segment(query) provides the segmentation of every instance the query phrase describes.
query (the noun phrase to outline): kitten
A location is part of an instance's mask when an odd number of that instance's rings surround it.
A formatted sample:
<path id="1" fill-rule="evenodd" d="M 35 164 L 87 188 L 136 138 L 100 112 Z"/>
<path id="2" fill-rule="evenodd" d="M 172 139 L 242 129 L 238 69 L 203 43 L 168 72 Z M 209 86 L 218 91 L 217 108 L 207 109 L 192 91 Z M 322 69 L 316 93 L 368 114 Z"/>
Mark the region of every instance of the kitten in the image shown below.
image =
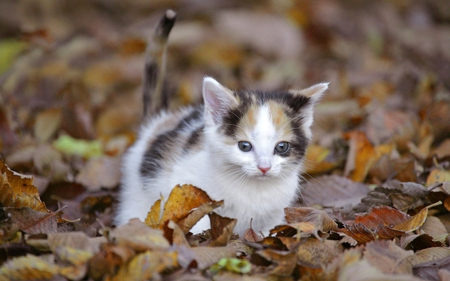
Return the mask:
<path id="1" fill-rule="evenodd" d="M 124 157 L 122 184 L 116 221 L 118 225 L 126 223 L 135 216 L 144 221 L 152 204 L 162 195 L 167 198 L 172 188 L 178 184 L 192 184 L 204 190 L 213 200 L 224 200 L 224 206 L 215 210 L 220 215 L 238 219 L 234 232 L 241 235 L 249 228 L 251 219 L 253 230 L 266 232 L 284 220 L 284 208 L 290 205 L 296 198 L 299 187 L 299 179 L 306 149 L 311 137 L 310 127 L 313 121 L 313 107 L 328 87 L 328 83 L 322 83 L 300 91 L 293 90 L 268 92 L 256 91 L 233 91 L 224 87 L 210 76 L 203 79 L 203 93 L 204 105 L 184 108 L 174 112 L 162 111 L 142 126 L 138 139 Z M 200 232 L 209 228 L 208 219 L 203 219 L 193 228 L 192 232 Z"/>

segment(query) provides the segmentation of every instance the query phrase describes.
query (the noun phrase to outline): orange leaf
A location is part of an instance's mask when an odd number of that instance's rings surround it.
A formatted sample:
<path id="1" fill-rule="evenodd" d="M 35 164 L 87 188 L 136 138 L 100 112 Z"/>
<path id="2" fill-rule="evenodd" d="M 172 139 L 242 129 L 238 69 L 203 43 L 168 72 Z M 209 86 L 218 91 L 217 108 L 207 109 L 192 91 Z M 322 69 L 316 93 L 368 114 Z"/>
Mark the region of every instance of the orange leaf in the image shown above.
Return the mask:
<path id="1" fill-rule="evenodd" d="M 368 139 L 365 133 L 361 132 L 354 131 L 345 134 L 344 137 L 345 139 L 350 140 L 350 148 L 345 169 L 345 175 L 351 178 L 352 180 L 360 182 L 364 181 L 370 169 L 376 161 L 377 157 L 377 153 L 375 149 Z"/>

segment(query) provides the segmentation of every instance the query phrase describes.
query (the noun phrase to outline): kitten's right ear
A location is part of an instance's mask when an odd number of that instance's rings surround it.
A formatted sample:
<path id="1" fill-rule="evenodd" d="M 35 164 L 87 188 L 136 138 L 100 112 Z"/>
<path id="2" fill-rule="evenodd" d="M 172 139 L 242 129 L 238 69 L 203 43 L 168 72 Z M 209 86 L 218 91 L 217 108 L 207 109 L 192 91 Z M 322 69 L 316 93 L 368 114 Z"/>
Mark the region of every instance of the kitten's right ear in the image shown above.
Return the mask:
<path id="1" fill-rule="evenodd" d="M 218 82 L 214 79 L 210 77 L 205 77 L 203 81 L 203 96 L 206 110 L 210 114 L 215 124 L 220 124 L 225 114 L 232 108 L 237 106 L 238 102 L 234 96 L 233 97 L 232 91 L 223 86 Z"/>

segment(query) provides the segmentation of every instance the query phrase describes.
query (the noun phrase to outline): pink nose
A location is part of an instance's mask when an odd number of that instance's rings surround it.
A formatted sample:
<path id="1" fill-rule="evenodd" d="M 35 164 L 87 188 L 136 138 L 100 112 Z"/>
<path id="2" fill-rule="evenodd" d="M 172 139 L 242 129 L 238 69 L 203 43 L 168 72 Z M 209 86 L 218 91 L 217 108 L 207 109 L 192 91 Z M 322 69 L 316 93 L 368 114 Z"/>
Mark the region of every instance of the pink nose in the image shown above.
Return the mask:
<path id="1" fill-rule="evenodd" d="M 264 174 L 268 171 L 269 171 L 271 167 L 270 166 L 266 167 L 264 167 L 258 166 L 258 167 L 262 172 Z"/>

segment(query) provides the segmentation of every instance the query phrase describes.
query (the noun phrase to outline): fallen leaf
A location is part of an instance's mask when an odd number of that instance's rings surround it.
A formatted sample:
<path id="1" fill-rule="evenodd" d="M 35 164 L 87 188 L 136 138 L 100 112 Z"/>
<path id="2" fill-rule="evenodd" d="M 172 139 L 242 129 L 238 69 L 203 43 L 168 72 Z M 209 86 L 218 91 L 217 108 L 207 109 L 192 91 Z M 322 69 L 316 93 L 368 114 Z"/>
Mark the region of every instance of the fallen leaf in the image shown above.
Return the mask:
<path id="1" fill-rule="evenodd" d="M 395 273 L 400 274 L 405 272 L 396 271 L 396 266 L 405 258 L 414 254 L 413 251 L 407 251 L 397 246 L 393 241 L 379 240 L 377 241 L 373 241 L 367 244 L 364 251 L 364 260 L 366 260 L 373 266 L 377 268 L 382 272 L 390 274 Z"/>
<path id="2" fill-rule="evenodd" d="M 409 256 L 404 259 L 397 265 L 396 270 L 398 271 L 411 273 L 412 274 L 414 266 L 418 264 L 429 262 L 445 258 L 450 256 L 450 249 L 446 248 L 438 247 L 434 247 L 418 251 L 413 255 Z"/>
<path id="3" fill-rule="evenodd" d="M 213 275 L 215 275 L 221 271 L 223 270 L 238 273 L 245 274 L 250 272 L 251 270 L 251 263 L 247 260 L 240 259 L 236 258 L 222 258 L 218 263 L 210 267 L 210 270 Z"/>
<path id="4" fill-rule="evenodd" d="M 28 207 L 39 212 L 50 213 L 46 206 L 41 200 L 37 189 L 32 183 L 33 179 L 29 177 L 19 174 L 9 169 L 9 168 L 0 158 L 0 202 L 3 207 L 14 207 L 19 208 L 24 207 Z"/>
<path id="5" fill-rule="evenodd" d="M 108 240 L 114 242 L 118 245 L 128 246 L 136 251 L 157 250 L 166 250 L 171 246 L 164 236 L 161 230 L 151 228 L 146 225 L 137 219 L 131 219 L 127 224 L 119 227 L 115 229 L 109 233 Z"/>
<path id="6" fill-rule="evenodd" d="M 450 181 L 450 171 L 448 171 L 440 169 L 433 169 L 430 173 L 426 181 L 426 186 L 430 186 L 436 183 L 438 183 Z"/>
<path id="7" fill-rule="evenodd" d="M 163 229 L 163 228 L 167 221 L 172 220 L 177 223 L 181 220 L 186 218 L 192 209 L 199 207 L 204 204 L 213 202 L 204 191 L 191 185 L 177 185 L 172 190 L 163 207 L 162 215 L 160 217 L 160 202 L 157 201 L 148 214 L 145 223 L 153 228 Z M 216 202 L 215 203 L 220 205 L 220 203 Z"/>
<path id="8" fill-rule="evenodd" d="M 344 175 L 350 178 L 355 181 L 359 182 L 363 182 L 367 175 L 370 169 L 377 160 L 377 155 L 376 151 L 374 147 L 367 138 L 363 132 L 358 132 L 354 131 L 345 134 L 344 138 L 350 141 L 350 147 L 345 168 Z"/>
<path id="9" fill-rule="evenodd" d="M 2 208 L 10 218 L 13 224 L 17 226 L 21 230 L 28 234 L 51 233 L 57 233 L 57 219 L 58 213 L 39 212 L 27 207 L 28 208 Z"/>
<path id="10" fill-rule="evenodd" d="M 139 254 L 132 258 L 130 262 L 129 262 L 118 270 L 117 274 L 110 279 L 119 281 L 126 280 L 146 280 L 154 278 L 161 272 L 165 270 L 173 269 L 178 267 L 177 258 L 177 253 L 175 252 L 147 251 L 146 252 Z"/>
<path id="11" fill-rule="evenodd" d="M 301 191 L 301 197 L 304 203 L 309 206 L 316 204 L 326 207 L 336 208 L 337 209 L 346 206 L 352 206 L 358 204 L 362 198 L 368 194 L 369 190 L 368 186 L 361 183 L 358 183 L 344 177 L 334 175 L 329 176 L 322 176 L 317 178 L 313 181 L 308 181 Z"/>
<path id="12" fill-rule="evenodd" d="M 35 119 L 34 130 L 34 134 L 39 142 L 45 142 L 50 140 L 52 136 L 54 136 L 61 123 L 61 109 L 49 109 L 44 111 L 39 112 Z"/>
<path id="13" fill-rule="evenodd" d="M 326 212 L 312 208 L 306 207 L 289 207 L 284 209 L 286 215 L 285 218 L 288 223 L 303 222 L 310 222 L 315 224 L 316 228 L 320 231 L 327 232 L 331 230 L 336 230 L 338 227 L 336 223 Z"/>
<path id="14" fill-rule="evenodd" d="M 278 251 L 269 249 L 265 250 L 261 250 L 256 252 L 256 254 L 262 257 L 268 261 L 274 263 L 274 267 L 270 268 L 268 273 L 276 275 L 283 277 L 289 277 L 297 265 L 297 254 L 293 252 Z"/>
<path id="15" fill-rule="evenodd" d="M 101 142 L 97 140 L 91 141 L 73 138 L 67 135 L 63 135 L 53 142 L 53 146 L 59 151 L 65 154 L 70 156 L 74 155 L 78 155 L 87 158 L 91 158 L 100 156 L 103 154 L 103 150 Z"/>
<path id="16" fill-rule="evenodd" d="M 211 241 L 208 246 L 223 246 L 227 245 L 233 234 L 233 231 L 237 221 L 238 220 L 220 216 L 214 212 L 208 215 L 211 223 Z"/>
<path id="17" fill-rule="evenodd" d="M 413 273 L 414 275 L 424 279 L 425 280 L 443 280 L 439 278 L 439 276 L 438 271 L 443 270 L 443 269 L 449 271 L 450 269 L 450 256 L 447 256 L 447 257 L 427 262 L 414 265 L 413 268 Z"/>
<path id="18" fill-rule="evenodd" d="M 39 257 L 32 255 L 28 255 L 12 259 L 3 264 L 0 268 L 0 277 L 2 280 L 48 280 L 54 278 L 58 273 L 58 267 L 54 264 L 50 263 Z"/>
<path id="19" fill-rule="evenodd" d="M 221 206 L 223 206 L 223 199 L 222 201 L 218 201 L 208 202 L 203 204 L 197 208 L 190 212 L 186 218 L 179 221 L 178 223 L 183 231 L 186 233 L 202 218 L 206 215 L 210 213 L 215 209 Z"/>
<path id="20" fill-rule="evenodd" d="M 76 177 L 75 180 L 76 182 L 81 184 L 86 187 L 91 191 L 96 191 L 102 188 L 111 188 L 116 187 L 120 183 L 121 173 L 120 167 L 121 165 L 121 157 L 116 157 L 102 156 L 100 157 L 92 158 L 88 160 L 86 164 Z"/>

